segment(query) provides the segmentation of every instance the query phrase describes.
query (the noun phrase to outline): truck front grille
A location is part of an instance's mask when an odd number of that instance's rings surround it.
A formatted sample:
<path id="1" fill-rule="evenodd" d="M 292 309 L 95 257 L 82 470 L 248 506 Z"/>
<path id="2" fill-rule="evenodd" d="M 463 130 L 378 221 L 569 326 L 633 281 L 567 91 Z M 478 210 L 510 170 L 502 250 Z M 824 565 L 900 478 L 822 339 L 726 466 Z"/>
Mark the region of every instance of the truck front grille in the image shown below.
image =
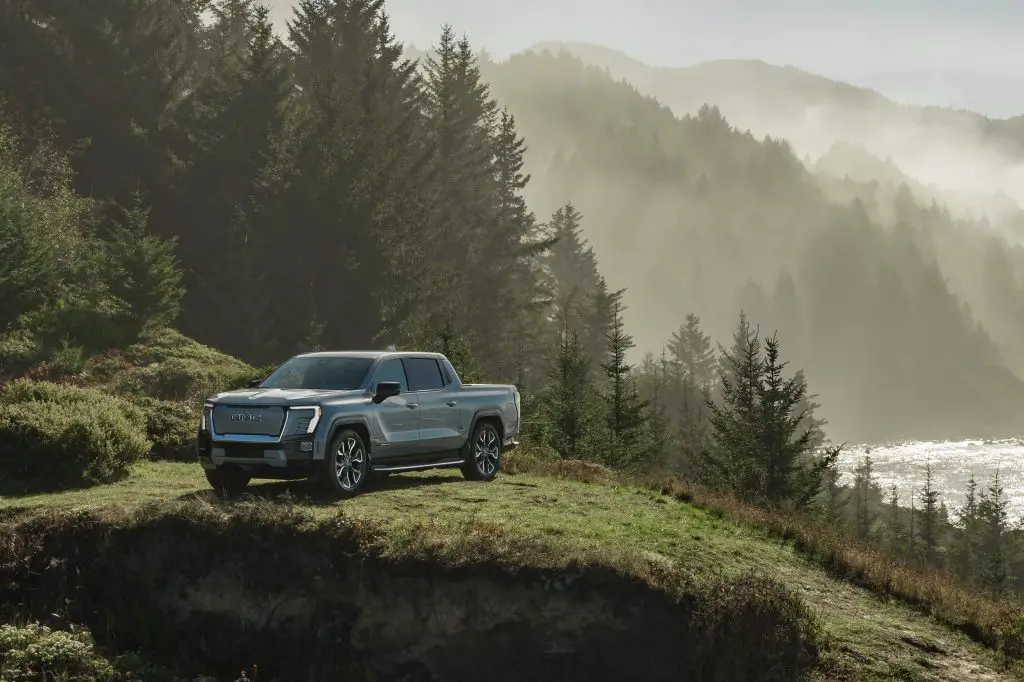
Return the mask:
<path id="1" fill-rule="evenodd" d="M 285 409 L 281 407 L 260 407 L 217 405 L 213 411 L 213 425 L 217 434 L 224 435 L 247 435 L 275 437 L 279 436 L 283 427 L 285 418 Z"/>

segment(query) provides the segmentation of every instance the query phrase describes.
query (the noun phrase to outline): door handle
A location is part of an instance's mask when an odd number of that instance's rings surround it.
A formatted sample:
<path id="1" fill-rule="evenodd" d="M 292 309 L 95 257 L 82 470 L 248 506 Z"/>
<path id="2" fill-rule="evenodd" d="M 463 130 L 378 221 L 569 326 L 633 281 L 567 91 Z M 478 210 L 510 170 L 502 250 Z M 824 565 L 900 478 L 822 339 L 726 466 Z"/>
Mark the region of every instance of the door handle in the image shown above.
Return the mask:
<path id="1" fill-rule="evenodd" d="M 414 409 L 418 407 L 418 404 L 414 403 L 406 403 L 407 408 L 412 409 Z"/>
<path id="2" fill-rule="evenodd" d="M 457 401 L 455 400 L 450 400 L 445 404 L 450 407 L 454 407 L 457 405 Z"/>

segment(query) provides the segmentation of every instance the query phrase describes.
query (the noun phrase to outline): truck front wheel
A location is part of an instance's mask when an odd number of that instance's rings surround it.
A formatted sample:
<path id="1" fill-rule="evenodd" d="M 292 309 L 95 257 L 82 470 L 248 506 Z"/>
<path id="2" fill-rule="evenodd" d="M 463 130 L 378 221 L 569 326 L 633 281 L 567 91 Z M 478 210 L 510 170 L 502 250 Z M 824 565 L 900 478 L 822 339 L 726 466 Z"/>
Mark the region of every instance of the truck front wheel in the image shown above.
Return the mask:
<path id="1" fill-rule="evenodd" d="M 369 472 L 368 454 L 362 437 L 355 429 L 342 428 L 330 441 L 324 462 L 325 469 L 323 475 L 330 488 L 336 493 L 344 497 L 353 497 L 362 490 Z"/>
<path id="2" fill-rule="evenodd" d="M 490 421 L 480 421 L 476 425 L 470 438 L 465 446 L 467 450 L 461 469 L 464 476 L 467 480 L 484 481 L 490 481 L 494 479 L 500 467 L 502 448 L 501 434 L 495 425 Z"/>

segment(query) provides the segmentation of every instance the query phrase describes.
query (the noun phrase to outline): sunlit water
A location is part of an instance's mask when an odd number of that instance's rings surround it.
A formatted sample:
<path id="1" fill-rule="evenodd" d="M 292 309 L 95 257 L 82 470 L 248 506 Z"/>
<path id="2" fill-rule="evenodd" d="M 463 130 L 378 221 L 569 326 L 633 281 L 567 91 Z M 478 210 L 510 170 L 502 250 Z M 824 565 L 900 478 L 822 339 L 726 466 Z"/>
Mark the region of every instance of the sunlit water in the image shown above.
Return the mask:
<path id="1" fill-rule="evenodd" d="M 986 488 L 998 467 L 1002 485 L 1010 506 L 1010 515 L 1015 520 L 1024 518 L 1024 439 L 977 439 L 960 441 L 910 442 L 879 445 L 861 445 L 848 447 L 838 459 L 843 483 L 851 483 L 855 466 L 863 461 L 865 453 L 870 454 L 876 479 L 888 498 L 891 485 L 895 483 L 899 492 L 901 506 L 909 506 L 910 495 L 913 490 L 917 500 L 925 477 L 924 468 L 927 463 L 932 464 L 934 487 L 942 493 L 942 497 L 951 512 L 963 503 L 966 484 L 973 470 L 979 489 Z"/>

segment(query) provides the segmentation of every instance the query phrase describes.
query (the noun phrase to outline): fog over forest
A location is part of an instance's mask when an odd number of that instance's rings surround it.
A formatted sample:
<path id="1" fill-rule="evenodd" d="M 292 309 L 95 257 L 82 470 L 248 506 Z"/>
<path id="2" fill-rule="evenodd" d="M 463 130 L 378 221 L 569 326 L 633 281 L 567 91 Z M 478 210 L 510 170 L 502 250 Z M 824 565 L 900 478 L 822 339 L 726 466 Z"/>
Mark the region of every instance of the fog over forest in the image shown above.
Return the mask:
<path id="1" fill-rule="evenodd" d="M 505 62 L 483 65 L 493 91 L 516 115 L 528 142 L 527 167 L 534 178 L 526 194 L 532 208 L 543 216 L 568 195 L 584 216 L 583 229 L 613 287 L 626 287 L 626 319 L 641 351 L 658 352 L 687 312 L 696 312 L 715 339 L 727 340 L 740 307 L 767 331 L 780 330 L 795 366 L 806 367 L 837 437 L 862 438 L 938 437 L 1008 432 L 1007 427 L 984 421 L 992 410 L 1008 417 L 1020 400 L 1022 310 L 1019 297 L 1023 256 L 1016 244 L 1024 221 L 1016 202 L 980 201 L 998 195 L 998 184 L 989 196 L 963 189 L 972 201 L 963 203 L 954 179 L 942 188 L 926 187 L 896 165 L 871 154 L 870 140 L 835 144 L 805 169 L 783 160 L 787 152 L 771 143 L 761 147 L 754 137 L 734 133 L 728 110 L 703 112 L 687 122 L 676 121 L 651 100 L 568 57 L 518 55 Z M 862 203 L 855 213 L 841 220 L 856 223 L 868 217 L 887 229 L 870 238 L 893 241 L 856 245 L 854 234 L 822 229 L 824 205 L 845 205 L 857 197 Z M 981 165 L 986 157 L 977 127 L 968 135 L 952 124 L 944 128 L 950 156 Z M 689 169 L 674 151 L 699 135 L 711 168 Z M 738 161 L 749 153 L 762 154 L 764 177 L 743 179 L 730 172 L 730 156 Z M 876 273 L 876 258 L 912 291 L 902 305 Z M 711 206 L 682 189 L 714 187 L 716 169 L 725 185 L 723 195 Z M 1000 364 L 1014 369 L 1014 377 L 989 361 L 987 334 L 999 349 Z M 1020 170 L 996 156 L 993 174 L 1006 179 Z M 895 112 L 893 127 L 915 128 L 914 116 Z M 860 248 L 878 248 L 875 254 L 854 265 Z M 928 304 L 911 296 L 947 296 L 946 302 Z M 713 136 L 735 145 L 724 157 Z M 786 301 L 794 281 L 799 300 Z M 749 122 L 752 110 L 735 107 Z M 971 340 L 979 321 L 985 333 Z M 899 239 L 915 244 L 900 252 Z M 930 262 L 937 270 L 916 272 Z M 967 221 L 965 210 L 981 217 Z M 908 324 L 917 330 L 893 332 Z"/>

